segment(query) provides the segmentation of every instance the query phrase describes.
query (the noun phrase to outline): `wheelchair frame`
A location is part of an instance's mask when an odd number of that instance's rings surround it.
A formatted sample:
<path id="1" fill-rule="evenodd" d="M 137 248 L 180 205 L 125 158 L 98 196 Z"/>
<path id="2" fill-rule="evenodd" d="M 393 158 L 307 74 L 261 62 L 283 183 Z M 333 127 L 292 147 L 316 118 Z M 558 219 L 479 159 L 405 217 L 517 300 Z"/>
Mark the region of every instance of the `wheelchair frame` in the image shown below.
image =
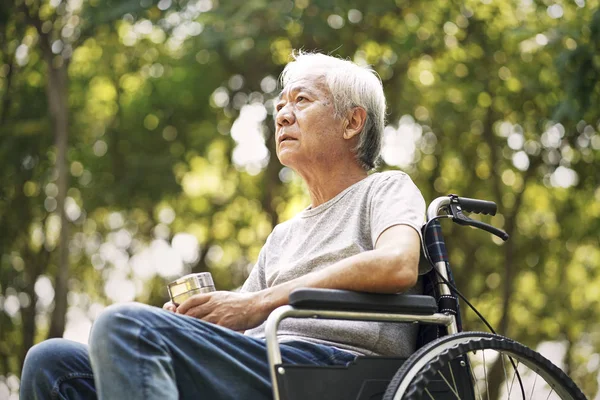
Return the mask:
<path id="1" fill-rule="evenodd" d="M 442 325 L 447 327 L 448 334 L 453 334 L 458 332 L 457 318 L 450 313 L 440 313 L 422 314 L 358 311 L 349 311 L 325 309 L 300 309 L 287 305 L 276 308 L 268 317 L 265 327 L 265 336 L 274 400 L 281 400 L 277 374 L 285 375 L 285 368 L 281 367 L 282 361 L 277 334 L 278 327 L 281 321 L 286 318 L 314 318 L 369 321 Z M 450 296 L 452 292 L 444 280 L 448 280 L 446 261 L 434 262 L 434 267 L 438 271 L 437 282 L 441 296 Z M 452 197 L 440 197 L 431 202 L 427 210 L 427 222 L 436 217 L 451 204 Z M 395 296 L 405 296 L 400 294 Z"/>

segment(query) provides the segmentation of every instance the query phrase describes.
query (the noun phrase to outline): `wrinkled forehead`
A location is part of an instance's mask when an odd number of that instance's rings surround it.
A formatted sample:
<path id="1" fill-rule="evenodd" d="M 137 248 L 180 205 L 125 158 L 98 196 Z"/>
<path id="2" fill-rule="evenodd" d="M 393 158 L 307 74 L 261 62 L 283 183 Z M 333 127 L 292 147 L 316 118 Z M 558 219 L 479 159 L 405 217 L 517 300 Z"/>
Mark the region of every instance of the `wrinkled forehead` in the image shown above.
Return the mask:
<path id="1" fill-rule="evenodd" d="M 321 73 L 308 72 L 310 73 L 296 74 L 288 80 L 276 99 L 277 102 L 295 92 L 305 91 L 315 95 L 331 96 L 330 91 L 326 82 L 325 74 Z"/>

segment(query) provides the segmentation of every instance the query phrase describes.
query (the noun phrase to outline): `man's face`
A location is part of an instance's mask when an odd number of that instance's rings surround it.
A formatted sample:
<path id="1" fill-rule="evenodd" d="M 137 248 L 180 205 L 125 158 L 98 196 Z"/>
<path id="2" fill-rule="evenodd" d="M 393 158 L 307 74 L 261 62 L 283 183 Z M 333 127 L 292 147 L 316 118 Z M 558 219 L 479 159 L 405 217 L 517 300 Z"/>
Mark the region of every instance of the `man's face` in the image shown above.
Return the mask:
<path id="1" fill-rule="evenodd" d="M 277 155 L 281 163 L 298 171 L 325 165 L 335 162 L 337 153 L 347 150 L 343 142 L 343 122 L 341 118 L 336 117 L 332 96 L 323 77 L 315 74 L 305 74 L 289 82 L 282 91 L 276 105 L 276 116 L 275 120 L 276 128 L 276 145 Z"/>

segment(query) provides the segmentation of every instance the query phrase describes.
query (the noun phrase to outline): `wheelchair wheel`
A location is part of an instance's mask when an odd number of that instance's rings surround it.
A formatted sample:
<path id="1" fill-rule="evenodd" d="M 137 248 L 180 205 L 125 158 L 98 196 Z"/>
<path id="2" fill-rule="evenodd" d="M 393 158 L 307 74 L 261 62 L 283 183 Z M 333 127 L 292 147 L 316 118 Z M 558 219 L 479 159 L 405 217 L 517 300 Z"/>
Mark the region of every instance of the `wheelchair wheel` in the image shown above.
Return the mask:
<path id="1" fill-rule="evenodd" d="M 390 383 L 382 400 L 445 399 L 547 399 L 572 399 L 583 400 L 587 399 L 570 378 L 548 360 L 536 352 L 512 340 L 499 335 L 477 332 L 463 332 L 438 339 L 421 348 L 410 357 L 398 371 Z"/>

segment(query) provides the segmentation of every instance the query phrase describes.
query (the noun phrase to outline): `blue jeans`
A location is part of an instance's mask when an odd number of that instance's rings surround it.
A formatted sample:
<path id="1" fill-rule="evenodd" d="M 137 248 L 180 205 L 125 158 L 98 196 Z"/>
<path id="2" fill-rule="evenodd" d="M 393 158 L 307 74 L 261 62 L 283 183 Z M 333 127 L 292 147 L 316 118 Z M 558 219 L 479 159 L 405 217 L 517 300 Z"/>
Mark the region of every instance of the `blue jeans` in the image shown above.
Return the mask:
<path id="1" fill-rule="evenodd" d="M 200 320 L 141 304 L 134 303 L 108 307 L 94 323 L 90 337 L 90 347 L 63 339 L 48 340 L 31 348 L 26 358 L 21 381 L 21 399 L 91 399 L 96 398 L 116 400 L 181 399 L 270 399 L 272 394 L 265 342 Z M 283 363 L 314 365 L 344 365 L 356 358 L 353 354 L 330 347 L 299 341 L 281 344 Z"/>

